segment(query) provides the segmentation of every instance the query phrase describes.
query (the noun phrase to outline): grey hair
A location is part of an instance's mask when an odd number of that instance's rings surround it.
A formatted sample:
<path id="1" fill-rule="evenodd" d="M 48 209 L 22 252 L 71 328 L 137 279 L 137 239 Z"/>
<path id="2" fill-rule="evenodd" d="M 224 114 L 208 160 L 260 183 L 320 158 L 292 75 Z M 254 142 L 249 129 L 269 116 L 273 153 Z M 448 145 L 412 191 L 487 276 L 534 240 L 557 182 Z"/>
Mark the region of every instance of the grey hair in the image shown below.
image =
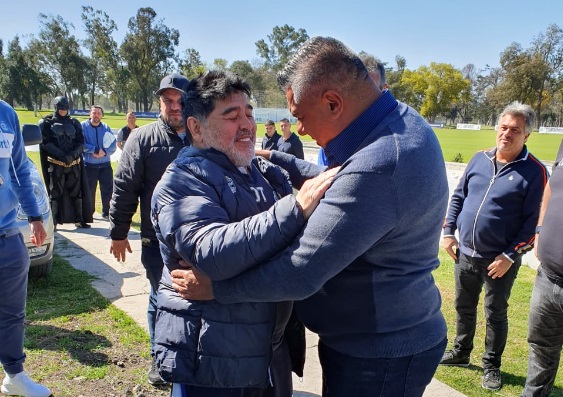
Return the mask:
<path id="1" fill-rule="evenodd" d="M 364 52 L 360 52 L 359 57 L 366 67 L 369 72 L 375 72 L 379 74 L 380 79 L 379 84 L 379 88 L 382 90 L 386 83 L 386 75 L 385 66 L 383 62 L 378 58 L 374 56 Z"/>
<path id="2" fill-rule="evenodd" d="M 535 113 L 531 106 L 526 104 L 521 103 L 517 101 L 515 101 L 505 107 L 501 113 L 498 118 L 497 125 L 500 124 L 501 119 L 506 115 L 517 116 L 523 117 L 525 121 L 525 133 L 531 133 L 533 129 L 533 126 L 535 118 Z"/>
<path id="3" fill-rule="evenodd" d="M 278 74 L 277 78 L 280 88 L 285 91 L 291 86 L 294 96 L 294 100 L 297 104 L 303 96 L 312 93 L 337 88 L 348 92 L 359 78 L 366 78 L 368 74 L 366 67 L 357 55 L 340 41 L 330 37 L 313 37 L 305 42 L 290 58 L 286 65 Z"/>

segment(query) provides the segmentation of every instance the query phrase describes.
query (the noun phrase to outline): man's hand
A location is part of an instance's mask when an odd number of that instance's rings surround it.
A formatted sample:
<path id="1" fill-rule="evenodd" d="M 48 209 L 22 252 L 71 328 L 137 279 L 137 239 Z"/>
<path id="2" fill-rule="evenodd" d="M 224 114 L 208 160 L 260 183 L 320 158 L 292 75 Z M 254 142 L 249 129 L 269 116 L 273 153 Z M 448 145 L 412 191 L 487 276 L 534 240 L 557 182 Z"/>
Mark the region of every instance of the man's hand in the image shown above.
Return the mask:
<path id="1" fill-rule="evenodd" d="M 120 261 L 125 262 L 126 256 L 126 251 L 127 251 L 132 254 L 132 250 L 129 242 L 127 238 L 123 239 L 125 240 L 112 240 L 111 242 L 110 251 L 118 261 Z"/>
<path id="2" fill-rule="evenodd" d="M 489 270 L 488 275 L 494 279 L 502 277 L 510 268 L 512 264 L 508 258 L 502 254 L 499 254 L 495 259 L 486 269 Z"/>
<path id="3" fill-rule="evenodd" d="M 340 167 L 335 167 L 318 175 L 314 178 L 307 180 L 299 191 L 296 197 L 296 200 L 301 207 L 305 219 L 308 219 L 316 208 L 326 191 L 330 186 L 335 176 L 340 169 Z"/>
<path id="4" fill-rule="evenodd" d="M 456 254 L 455 251 L 459 246 L 458 240 L 455 237 L 449 236 L 443 238 L 443 244 L 442 242 L 443 247 L 449 255 L 455 261 L 459 260 L 458 259 Z"/>
<path id="5" fill-rule="evenodd" d="M 30 227 L 31 231 L 30 241 L 37 247 L 42 246 L 47 236 L 43 223 L 40 221 L 35 221 L 30 223 Z"/>
<path id="6" fill-rule="evenodd" d="M 172 282 L 172 286 L 182 298 L 186 299 L 204 301 L 214 299 L 211 280 L 201 272 L 193 268 L 188 270 L 182 269 L 176 269 L 171 272 Z"/>

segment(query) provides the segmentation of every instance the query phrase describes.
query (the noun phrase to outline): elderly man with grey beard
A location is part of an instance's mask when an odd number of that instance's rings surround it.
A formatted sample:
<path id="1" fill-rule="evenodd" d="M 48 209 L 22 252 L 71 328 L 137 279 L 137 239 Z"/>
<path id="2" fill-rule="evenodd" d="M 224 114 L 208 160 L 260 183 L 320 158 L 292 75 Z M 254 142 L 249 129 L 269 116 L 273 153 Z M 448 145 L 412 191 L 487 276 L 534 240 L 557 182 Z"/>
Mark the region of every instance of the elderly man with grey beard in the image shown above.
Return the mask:
<path id="1" fill-rule="evenodd" d="M 241 78 L 228 72 L 213 71 L 188 83 L 183 101 L 183 115 L 192 137 L 193 146 L 183 149 L 165 173 L 155 189 L 152 201 L 152 218 L 165 266 L 158 295 L 159 315 L 155 330 L 155 354 L 162 378 L 173 383 L 172 396 L 209 397 L 288 397 L 292 396 L 291 353 L 303 356 L 304 351 L 289 351 L 284 330 L 292 312 L 292 302 L 223 304 L 215 301 L 203 302 L 185 300 L 173 289 L 170 272 L 180 267 L 180 261 L 188 262 L 213 280 L 228 279 L 275 256 L 291 243 L 300 232 L 338 170 L 332 170 L 311 181 L 294 198 L 288 178 L 280 168 L 261 158 L 254 158 L 256 127 L 249 99 L 251 95 L 249 85 Z M 290 333 L 300 328 L 287 327 Z"/>

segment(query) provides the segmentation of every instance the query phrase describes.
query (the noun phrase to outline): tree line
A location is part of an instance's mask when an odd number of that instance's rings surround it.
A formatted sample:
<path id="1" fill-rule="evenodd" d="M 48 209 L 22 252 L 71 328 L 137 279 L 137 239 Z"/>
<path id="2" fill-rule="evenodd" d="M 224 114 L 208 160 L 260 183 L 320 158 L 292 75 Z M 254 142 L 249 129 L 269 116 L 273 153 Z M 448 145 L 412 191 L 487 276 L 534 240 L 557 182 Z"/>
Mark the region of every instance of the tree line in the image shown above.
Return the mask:
<path id="1" fill-rule="evenodd" d="M 163 75 L 176 71 L 192 78 L 210 69 L 227 69 L 244 77 L 251 83 L 256 107 L 285 107 L 285 95 L 277 88 L 276 75 L 296 49 L 310 37 L 305 30 L 286 25 L 274 27 L 271 34 L 255 43 L 258 60 L 236 60 L 229 65 L 227 59 L 217 58 L 210 65 L 202 62 L 199 52 L 194 47 L 178 53 L 180 34 L 178 30 L 167 26 L 151 7 L 139 8 L 135 15 L 128 20 L 126 35 L 119 45 L 113 37 L 118 25 L 104 11 L 83 5 L 81 17 L 85 40 L 80 40 L 73 34 L 74 25 L 60 16 L 39 14 L 40 32 L 23 47 L 19 35 L 12 38 L 5 49 L 0 39 L 0 96 L 13 106 L 22 106 L 29 109 L 51 101 L 57 95 L 66 95 L 74 108 L 86 108 L 91 104 L 104 101 L 119 113 L 131 108 L 137 111 L 151 111 L 155 105 L 153 92 Z M 535 37 L 528 48 L 524 48 L 518 43 L 511 43 L 499 56 L 499 66 L 478 69 L 471 63 L 460 69 L 446 63 L 432 63 L 413 70 L 409 69 L 405 58 L 398 54 L 393 63 L 386 62 L 387 82 L 395 97 L 415 108 L 430 122 L 494 124 L 499 111 L 508 103 L 515 100 L 529 104 L 535 109 L 538 117 L 537 126 L 563 126 L 563 30 L 553 23 Z"/>

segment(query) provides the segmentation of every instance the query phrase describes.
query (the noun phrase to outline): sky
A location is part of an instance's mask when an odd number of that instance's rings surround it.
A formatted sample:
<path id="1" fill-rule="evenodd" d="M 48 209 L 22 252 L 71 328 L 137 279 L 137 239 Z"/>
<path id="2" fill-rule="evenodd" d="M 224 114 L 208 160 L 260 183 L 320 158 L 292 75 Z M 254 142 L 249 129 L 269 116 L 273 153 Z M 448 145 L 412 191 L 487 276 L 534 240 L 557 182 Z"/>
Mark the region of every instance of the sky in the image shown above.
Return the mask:
<path id="1" fill-rule="evenodd" d="M 40 29 L 39 13 L 59 15 L 74 25 L 73 34 L 79 39 L 84 39 L 81 15 L 83 4 L 104 11 L 116 22 L 118 29 L 114 38 L 120 45 L 127 31 L 127 22 L 142 7 L 152 7 L 157 14 L 157 19 L 180 32 L 179 54 L 191 47 L 200 53 L 203 62 L 211 65 L 215 58 L 225 58 L 229 63 L 238 60 L 258 61 L 255 43 L 271 34 L 273 27 L 287 24 L 297 29 L 304 28 L 309 36 L 332 36 L 342 41 L 356 52 L 365 51 L 378 57 L 390 67 L 395 66 L 395 56 L 400 55 L 405 58 L 409 69 L 414 69 L 432 62 L 449 63 L 460 69 L 470 63 L 481 69 L 498 66 L 500 53 L 515 41 L 526 49 L 536 36 L 545 31 L 549 25 L 555 23 L 563 28 L 563 0 L 464 0 L 408 0 L 394 1 L 362 0 L 354 1 L 316 0 L 286 0 L 275 2 L 264 0 L 164 0 L 152 1 L 100 0 L 94 2 L 75 0 L 42 1 L 36 0 L 21 0 L 2 5 L 3 20 L 0 24 L 0 37 L 4 42 L 4 48 L 18 34 L 24 45 L 31 35 L 37 36 Z"/>

